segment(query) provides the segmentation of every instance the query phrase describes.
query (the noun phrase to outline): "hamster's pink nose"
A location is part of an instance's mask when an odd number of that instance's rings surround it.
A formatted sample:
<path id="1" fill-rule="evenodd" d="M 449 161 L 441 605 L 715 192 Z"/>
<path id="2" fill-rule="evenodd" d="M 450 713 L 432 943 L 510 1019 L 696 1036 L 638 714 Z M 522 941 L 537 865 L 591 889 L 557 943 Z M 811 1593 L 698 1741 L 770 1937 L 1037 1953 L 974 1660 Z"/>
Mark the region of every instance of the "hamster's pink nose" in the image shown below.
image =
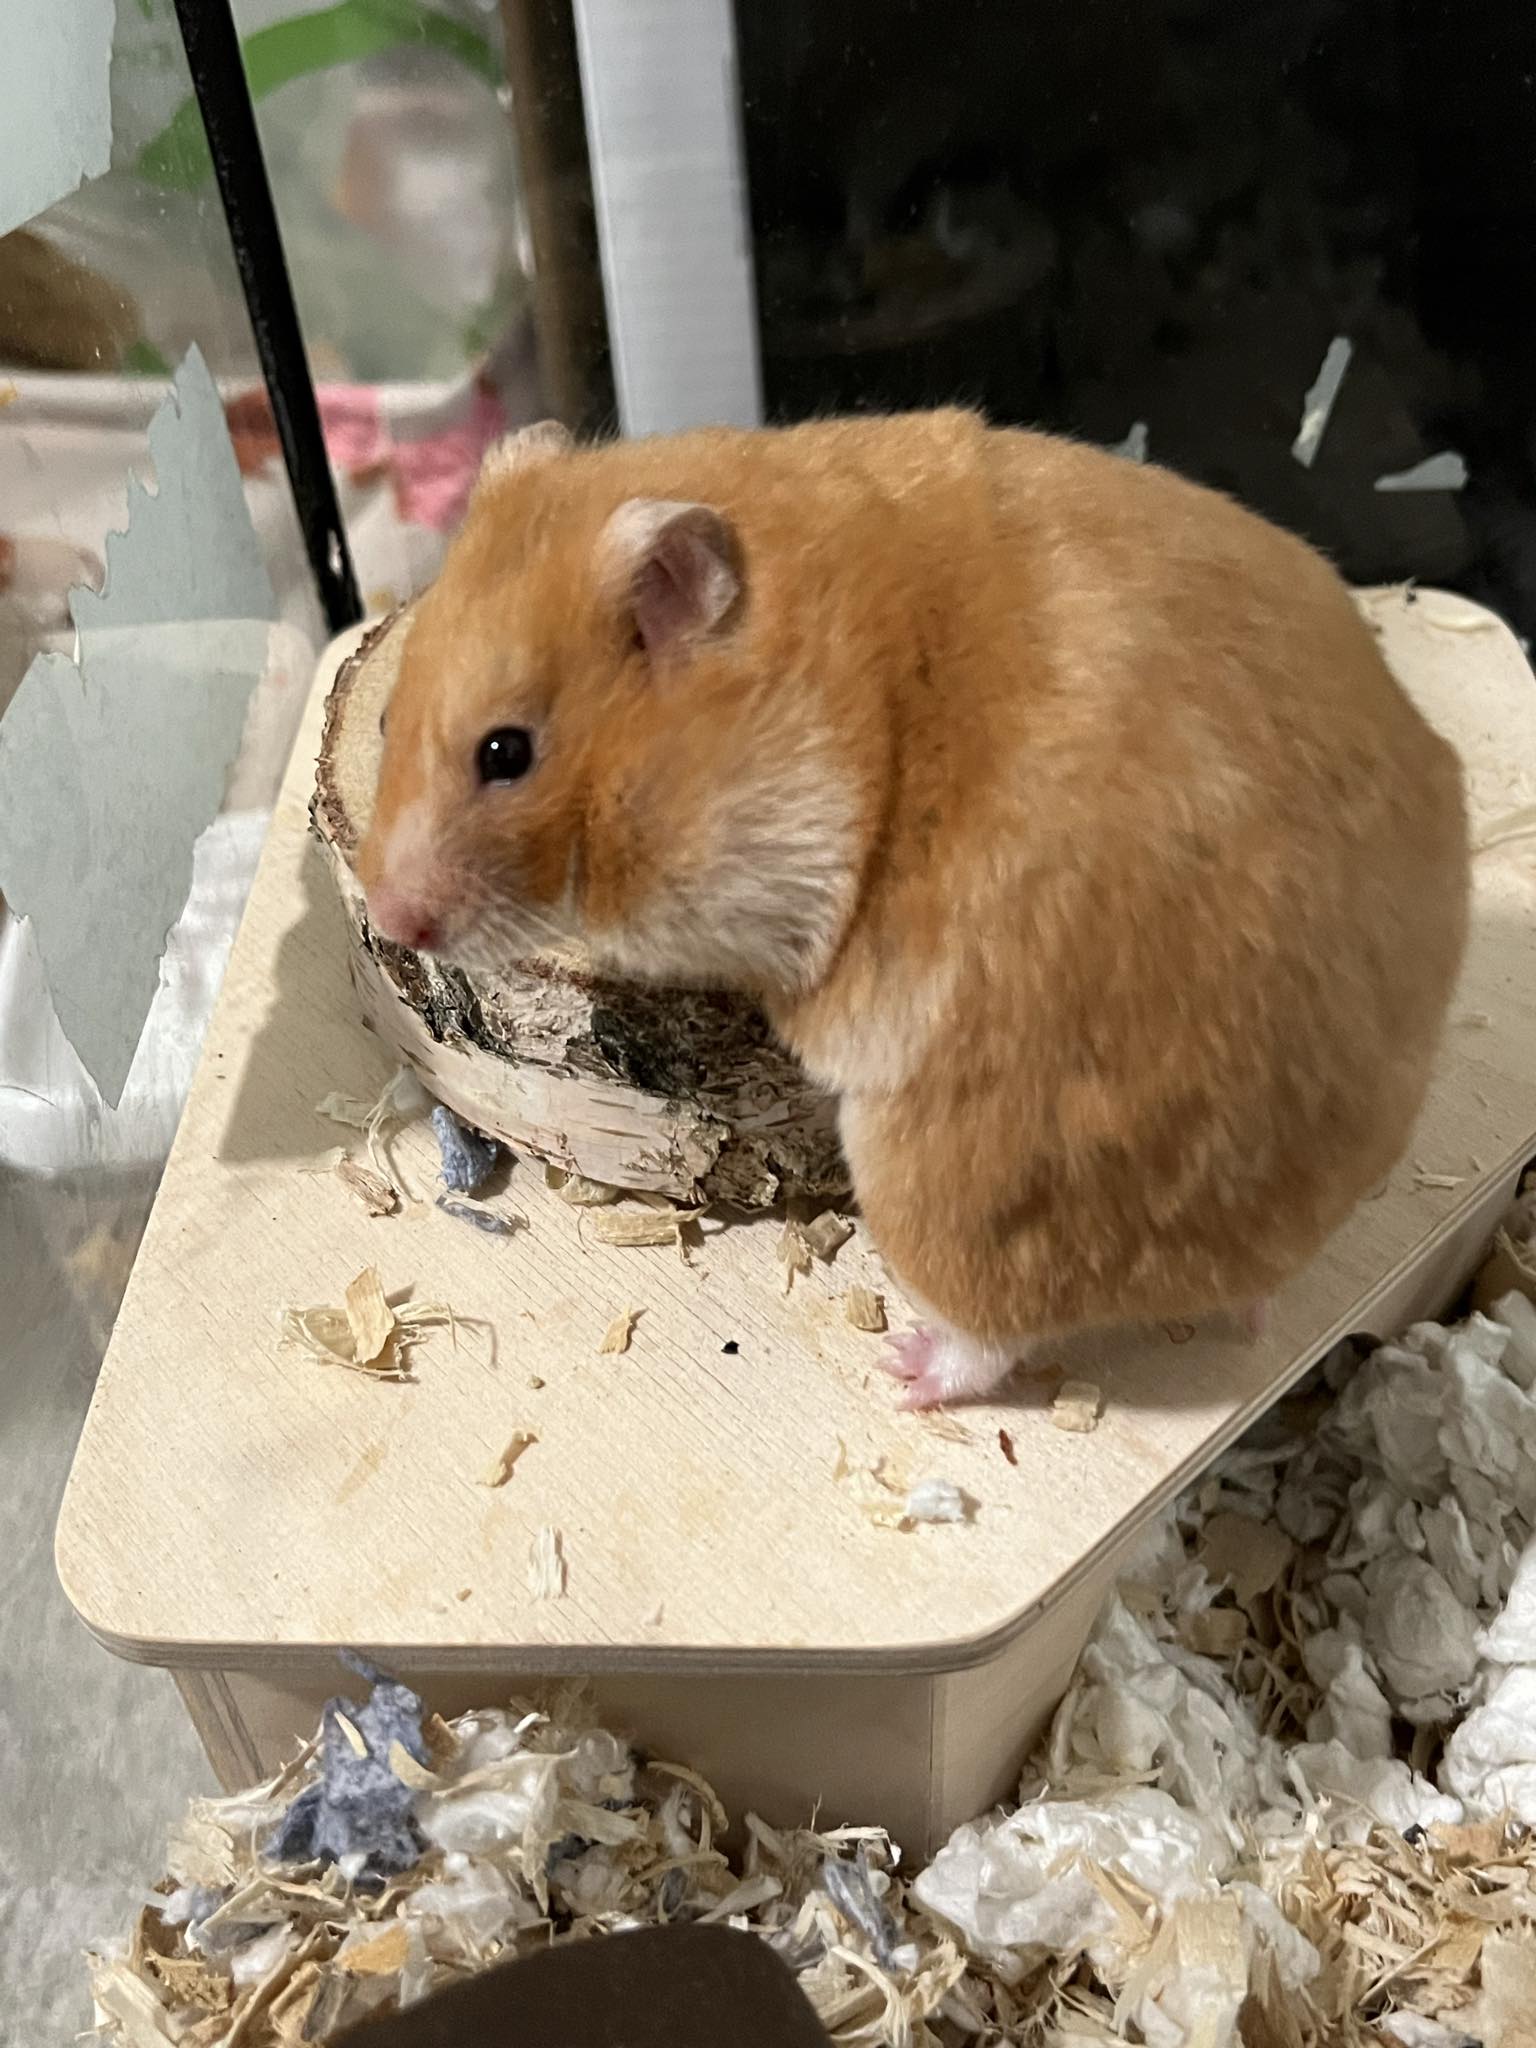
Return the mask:
<path id="1" fill-rule="evenodd" d="M 377 883 L 367 893 L 368 920 L 374 931 L 387 940 L 420 951 L 432 951 L 441 942 L 442 920 L 420 900 L 386 883 Z"/>

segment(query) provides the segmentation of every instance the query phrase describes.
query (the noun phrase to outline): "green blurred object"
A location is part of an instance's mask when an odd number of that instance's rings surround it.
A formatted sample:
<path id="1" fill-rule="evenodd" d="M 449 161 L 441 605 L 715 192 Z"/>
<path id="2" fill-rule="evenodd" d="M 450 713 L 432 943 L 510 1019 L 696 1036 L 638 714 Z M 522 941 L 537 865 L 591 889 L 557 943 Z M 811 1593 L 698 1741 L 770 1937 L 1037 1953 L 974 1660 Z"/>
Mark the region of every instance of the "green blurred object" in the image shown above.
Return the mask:
<path id="1" fill-rule="evenodd" d="M 141 338 L 133 342 L 124 353 L 120 367 L 125 373 L 136 376 L 170 379 L 173 373 L 171 365 L 153 344 Z"/>
<path id="2" fill-rule="evenodd" d="M 242 41 L 242 52 L 252 99 L 257 101 L 293 79 L 370 57 L 403 43 L 416 43 L 451 55 L 494 88 L 503 83 L 503 73 L 490 44 L 473 30 L 413 0 L 338 0 L 336 4 L 265 27 Z M 149 181 L 164 189 L 194 191 L 211 173 L 211 163 L 196 99 L 189 95 L 163 129 L 139 152 L 136 169 Z"/>

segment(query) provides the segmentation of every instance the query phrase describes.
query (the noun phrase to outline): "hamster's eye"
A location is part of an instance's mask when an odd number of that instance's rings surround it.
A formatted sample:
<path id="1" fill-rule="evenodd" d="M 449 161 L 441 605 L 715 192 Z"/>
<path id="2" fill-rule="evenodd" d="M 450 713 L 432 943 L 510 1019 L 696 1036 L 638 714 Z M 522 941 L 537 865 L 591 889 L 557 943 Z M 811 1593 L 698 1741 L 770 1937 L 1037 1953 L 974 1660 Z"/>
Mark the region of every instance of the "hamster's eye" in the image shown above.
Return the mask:
<path id="1" fill-rule="evenodd" d="M 476 752 L 476 768 L 481 784 L 512 783 L 524 777 L 532 767 L 534 755 L 532 734 L 525 728 L 507 727 L 493 730 L 482 739 Z"/>

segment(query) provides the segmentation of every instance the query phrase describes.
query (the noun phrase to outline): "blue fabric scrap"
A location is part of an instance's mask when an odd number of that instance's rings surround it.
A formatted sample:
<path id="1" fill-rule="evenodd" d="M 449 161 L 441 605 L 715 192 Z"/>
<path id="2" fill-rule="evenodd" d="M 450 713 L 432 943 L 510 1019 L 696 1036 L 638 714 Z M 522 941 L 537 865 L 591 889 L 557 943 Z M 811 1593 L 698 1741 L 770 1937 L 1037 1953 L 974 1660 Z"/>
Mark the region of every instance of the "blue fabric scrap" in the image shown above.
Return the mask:
<path id="1" fill-rule="evenodd" d="M 499 1236 L 511 1236 L 522 1224 L 522 1219 L 508 1217 L 492 1211 L 474 1208 L 470 1204 L 441 1194 L 436 1199 L 436 1206 L 445 1213 L 469 1224 L 487 1234 Z"/>
<path id="2" fill-rule="evenodd" d="M 396 1776 L 387 1759 L 395 1741 L 420 1765 L 428 1761 L 422 1730 L 423 1701 L 410 1688 L 386 1678 L 365 1661 L 345 1653 L 343 1660 L 370 1684 L 371 1696 L 363 1704 L 335 1697 L 324 1706 L 320 1778 L 300 1791 L 274 1832 L 267 1851 L 278 1863 L 329 1865 L 360 1854 L 365 1860 L 355 1881 L 360 1889 L 379 1889 L 387 1877 L 414 1867 L 426 1847 L 411 1814 L 416 1792 Z M 338 1719 L 344 1714 L 366 1745 L 359 1757 Z"/>
<path id="3" fill-rule="evenodd" d="M 458 1195 L 475 1195 L 491 1175 L 499 1154 L 498 1144 L 465 1126 L 446 1106 L 439 1104 L 431 1110 L 431 1121 L 440 1149 L 442 1179 L 449 1192 Z"/>
<path id="4" fill-rule="evenodd" d="M 865 1853 L 862 1847 L 852 1863 L 830 1857 L 823 1863 L 820 1885 L 845 1918 L 864 1933 L 878 1961 L 888 1965 L 899 1937 L 895 1921 L 875 1890 Z"/>

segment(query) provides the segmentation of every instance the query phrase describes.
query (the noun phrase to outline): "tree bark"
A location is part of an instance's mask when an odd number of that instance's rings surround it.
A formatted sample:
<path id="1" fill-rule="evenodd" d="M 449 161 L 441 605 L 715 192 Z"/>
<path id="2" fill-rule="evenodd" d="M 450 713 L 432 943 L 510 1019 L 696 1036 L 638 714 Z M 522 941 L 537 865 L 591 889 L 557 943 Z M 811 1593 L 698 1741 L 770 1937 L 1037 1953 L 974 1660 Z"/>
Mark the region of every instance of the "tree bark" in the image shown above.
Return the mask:
<path id="1" fill-rule="evenodd" d="M 352 979 L 373 1030 L 466 1122 L 512 1147 L 594 1180 L 693 1202 L 719 1200 L 757 1208 L 794 1195 L 822 1198 L 846 1191 L 849 1179 L 838 1148 L 833 1103 L 804 1073 L 751 1002 L 730 993 L 615 982 L 590 972 L 578 957 L 512 961 L 497 976 L 471 975 L 383 940 L 372 932 L 351 862 L 367 823 L 381 746 L 379 721 L 398 669 L 405 619 L 398 615 L 375 631 L 339 674 L 328 702 L 311 816 L 345 906 Z"/>

